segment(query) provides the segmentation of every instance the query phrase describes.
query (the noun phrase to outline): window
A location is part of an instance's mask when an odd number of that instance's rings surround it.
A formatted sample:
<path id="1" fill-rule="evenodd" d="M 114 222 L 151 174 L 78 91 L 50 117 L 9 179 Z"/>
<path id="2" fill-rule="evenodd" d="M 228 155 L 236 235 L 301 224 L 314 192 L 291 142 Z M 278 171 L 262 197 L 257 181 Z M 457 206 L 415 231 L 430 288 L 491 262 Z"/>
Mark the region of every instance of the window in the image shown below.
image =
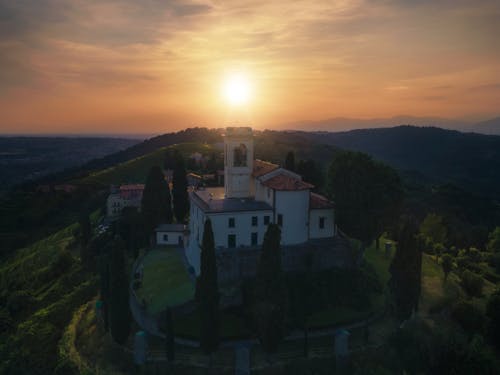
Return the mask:
<path id="1" fill-rule="evenodd" d="M 258 240 L 258 234 L 257 232 L 253 232 L 252 234 L 251 232 L 251 245 L 253 246 L 257 246 Z"/>
<path id="2" fill-rule="evenodd" d="M 236 246 L 236 235 L 232 234 L 229 234 L 228 237 L 228 248 L 235 248 Z"/>
<path id="3" fill-rule="evenodd" d="M 278 218 L 277 221 L 279 222 L 277 222 L 279 226 L 282 226 L 283 224 L 283 216 L 282 214 L 278 214 Z"/>
<path id="4" fill-rule="evenodd" d="M 258 217 L 256 216 L 252 216 L 252 226 L 257 226 L 258 224 Z"/>
<path id="5" fill-rule="evenodd" d="M 270 222 L 270 216 L 266 215 L 265 217 L 264 215 L 264 225 L 268 225 Z"/>
<path id="6" fill-rule="evenodd" d="M 233 228 L 235 227 L 235 218 L 229 218 L 228 223 L 228 227 Z"/>
<path id="7" fill-rule="evenodd" d="M 319 220 L 319 227 L 320 229 L 324 229 L 325 225 L 325 219 L 324 217 L 320 217 Z"/>
<path id="8" fill-rule="evenodd" d="M 163 236 L 163 240 L 166 242 L 168 242 L 168 234 L 164 234 Z"/>
<path id="9" fill-rule="evenodd" d="M 247 149 L 245 145 L 244 144 L 240 144 L 240 146 L 239 146 L 234 149 L 233 156 L 233 166 L 236 167 L 246 167 L 247 165 Z"/>

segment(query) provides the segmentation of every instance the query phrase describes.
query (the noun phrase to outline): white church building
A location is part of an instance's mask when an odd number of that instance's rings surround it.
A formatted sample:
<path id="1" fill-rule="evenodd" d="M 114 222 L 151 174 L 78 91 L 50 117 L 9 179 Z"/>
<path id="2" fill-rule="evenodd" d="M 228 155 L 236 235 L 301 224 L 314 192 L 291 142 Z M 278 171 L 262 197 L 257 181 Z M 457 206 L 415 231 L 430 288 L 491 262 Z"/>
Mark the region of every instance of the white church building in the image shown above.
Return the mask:
<path id="1" fill-rule="evenodd" d="M 281 228 L 281 242 L 283 246 L 303 244 L 316 239 L 333 238 L 336 234 L 333 203 L 326 198 L 311 191 L 314 186 L 302 180 L 301 176 L 272 163 L 254 159 L 253 136 L 252 129 L 248 127 L 231 127 L 226 129 L 224 140 L 224 187 L 202 188 L 190 191 L 190 205 L 189 240 L 186 250 L 188 260 L 198 276 L 200 269 L 200 254 L 205 220 L 209 218 L 212 222 L 216 251 L 227 253 L 232 251 L 236 252 L 261 246 L 268 223 L 277 223 Z"/>

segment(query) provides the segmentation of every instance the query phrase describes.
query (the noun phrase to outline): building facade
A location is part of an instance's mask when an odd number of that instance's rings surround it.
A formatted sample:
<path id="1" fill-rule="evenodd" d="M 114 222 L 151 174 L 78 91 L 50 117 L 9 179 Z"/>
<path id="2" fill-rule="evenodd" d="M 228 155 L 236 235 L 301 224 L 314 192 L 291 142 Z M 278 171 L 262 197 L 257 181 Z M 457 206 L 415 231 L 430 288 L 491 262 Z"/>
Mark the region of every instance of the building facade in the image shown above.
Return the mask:
<path id="1" fill-rule="evenodd" d="M 122 185 L 118 188 L 112 187 L 111 193 L 108 197 L 106 206 L 107 208 L 107 216 L 110 218 L 114 218 L 119 217 L 124 207 L 135 207 L 140 209 L 142 197 L 144 189 L 144 184 L 131 184 L 127 185 Z"/>
<path id="2" fill-rule="evenodd" d="M 189 240 L 185 247 L 188 260 L 198 275 L 200 267 L 200 257 L 204 223 L 206 219 L 211 219 L 217 254 L 231 254 L 261 247 L 267 227 L 270 223 L 277 223 L 281 228 L 281 242 L 285 247 L 306 244 L 311 240 L 333 238 L 336 234 L 333 203 L 323 196 L 311 192 L 313 185 L 303 181 L 301 176 L 272 163 L 254 159 L 253 139 L 252 128 L 227 128 L 224 139 L 224 187 L 196 189 L 190 192 L 190 204 Z"/>

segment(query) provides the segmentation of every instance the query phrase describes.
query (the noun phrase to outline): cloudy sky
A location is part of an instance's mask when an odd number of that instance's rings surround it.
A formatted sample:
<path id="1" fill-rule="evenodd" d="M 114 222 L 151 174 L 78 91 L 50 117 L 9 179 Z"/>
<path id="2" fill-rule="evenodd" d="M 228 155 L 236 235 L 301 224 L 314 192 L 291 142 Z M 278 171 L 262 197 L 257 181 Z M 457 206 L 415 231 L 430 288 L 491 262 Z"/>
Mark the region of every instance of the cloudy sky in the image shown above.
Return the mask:
<path id="1" fill-rule="evenodd" d="M 219 95 L 226 75 L 236 72 L 246 75 L 252 87 L 252 97 L 241 116 L 257 127 L 274 127 L 284 123 L 339 117 L 374 118 L 400 115 L 433 116 L 479 120 L 500 115 L 500 2 L 496 0 L 408 0 L 294 1 L 244 0 L 238 1 L 140 0 L 0 0 L 0 132 L 127 133 L 158 133 L 194 125 L 222 126 L 234 116 L 234 109 Z"/>

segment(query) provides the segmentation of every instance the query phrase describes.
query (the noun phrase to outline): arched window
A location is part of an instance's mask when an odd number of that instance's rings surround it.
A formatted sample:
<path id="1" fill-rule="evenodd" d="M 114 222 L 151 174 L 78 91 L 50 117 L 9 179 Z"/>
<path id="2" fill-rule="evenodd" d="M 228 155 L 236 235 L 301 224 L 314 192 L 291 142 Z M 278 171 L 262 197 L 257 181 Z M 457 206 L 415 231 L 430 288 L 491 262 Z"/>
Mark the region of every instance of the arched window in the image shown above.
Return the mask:
<path id="1" fill-rule="evenodd" d="M 234 149 L 233 166 L 236 167 L 243 167 L 247 166 L 247 149 L 245 145 L 244 144 L 240 144 L 240 146 L 239 146 Z"/>

